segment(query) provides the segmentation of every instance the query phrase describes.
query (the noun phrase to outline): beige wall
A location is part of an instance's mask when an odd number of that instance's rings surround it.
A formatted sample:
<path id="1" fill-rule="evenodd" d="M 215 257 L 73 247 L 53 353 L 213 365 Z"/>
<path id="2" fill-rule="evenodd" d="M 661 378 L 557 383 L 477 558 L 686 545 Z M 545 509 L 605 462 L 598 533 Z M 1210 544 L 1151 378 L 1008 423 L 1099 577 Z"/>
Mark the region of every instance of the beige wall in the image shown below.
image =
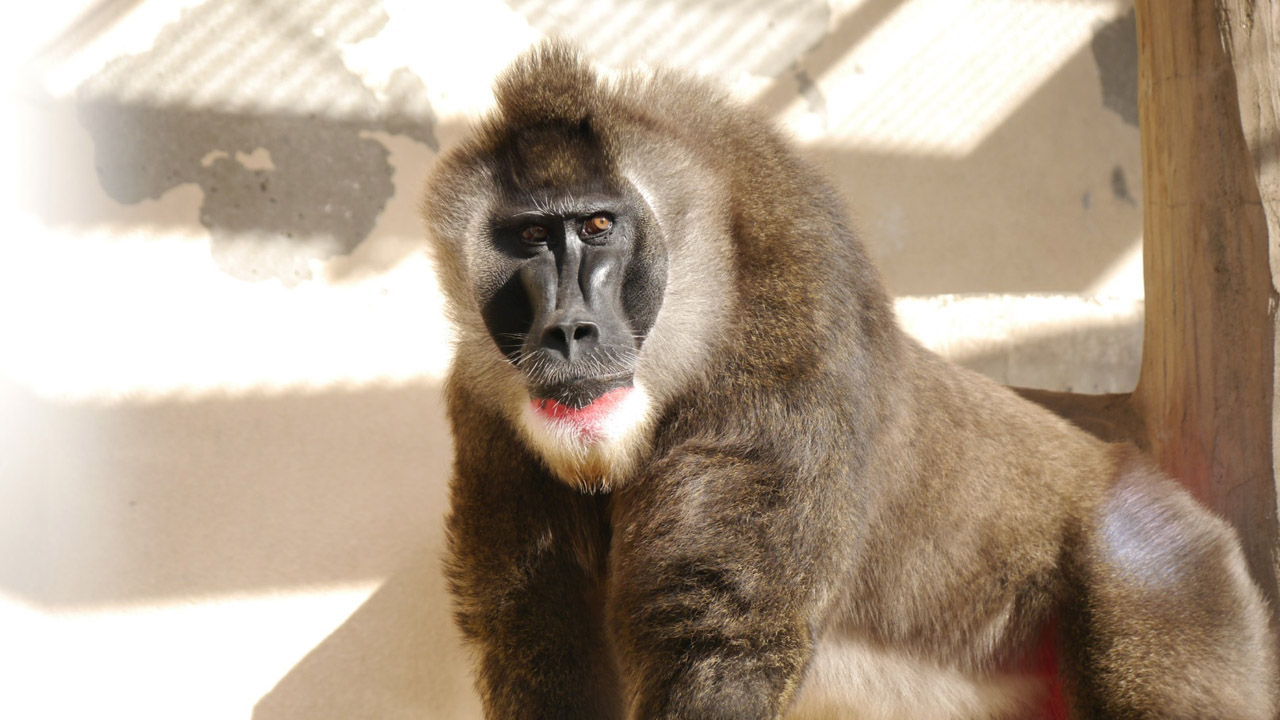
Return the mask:
<path id="1" fill-rule="evenodd" d="M 59 0 L 3 21 L 10 96 L 4 117 L 6 238 L 0 242 L 0 634 L 0 716 L 19 718 L 469 718 L 478 712 L 437 569 L 450 445 L 439 397 L 449 340 L 415 212 L 418 191 L 434 157 L 488 105 L 491 76 L 546 31 L 582 38 L 606 63 L 673 62 L 710 74 L 783 123 L 839 186 L 900 304 L 909 327 L 938 350 L 1007 382 L 1091 391 L 1124 390 L 1135 379 L 1141 311 L 1140 202 L 1132 17 L 1124 0 L 853 0 L 738 3 L 349 0 L 309 3 L 286 0 Z"/>

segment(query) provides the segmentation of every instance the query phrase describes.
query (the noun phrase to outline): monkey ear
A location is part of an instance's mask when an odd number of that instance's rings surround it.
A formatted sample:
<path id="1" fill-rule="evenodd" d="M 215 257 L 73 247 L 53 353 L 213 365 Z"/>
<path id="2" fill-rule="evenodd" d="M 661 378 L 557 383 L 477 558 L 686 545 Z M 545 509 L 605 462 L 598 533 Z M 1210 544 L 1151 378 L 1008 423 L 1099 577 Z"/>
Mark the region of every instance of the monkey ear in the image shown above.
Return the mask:
<path id="1" fill-rule="evenodd" d="M 519 57 L 515 62 L 496 82 L 495 90 L 498 107 L 509 125 L 518 127 L 540 124 L 564 123 L 570 125 L 582 125 L 590 114 L 596 96 L 597 80 L 595 73 L 572 44 L 559 38 L 544 41 Z"/>

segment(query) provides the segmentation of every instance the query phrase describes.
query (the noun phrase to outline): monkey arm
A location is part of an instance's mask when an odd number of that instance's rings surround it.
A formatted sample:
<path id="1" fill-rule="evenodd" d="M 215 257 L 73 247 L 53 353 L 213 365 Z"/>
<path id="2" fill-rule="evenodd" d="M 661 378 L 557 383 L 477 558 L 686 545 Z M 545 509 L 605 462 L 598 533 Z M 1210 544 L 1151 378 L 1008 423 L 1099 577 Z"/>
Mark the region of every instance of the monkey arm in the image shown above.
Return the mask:
<path id="1" fill-rule="evenodd" d="M 602 631 L 601 578 L 582 562 L 588 560 L 574 535 L 588 531 L 591 518 L 591 508 L 561 504 L 562 517 L 550 517 L 545 511 L 558 503 L 548 500 L 526 500 L 488 509 L 488 516 L 456 511 L 450 522 L 450 556 L 448 571 L 456 599 L 455 612 L 464 635 L 478 651 L 477 680 L 488 718 L 514 719 L 525 718 L 618 718 L 617 683 Z M 487 517 L 486 527 L 460 519 Z M 456 485 L 471 484 L 472 478 L 457 478 Z"/>
<path id="2" fill-rule="evenodd" d="M 603 580 L 607 538 L 607 497 L 581 494 L 544 475 L 535 461 L 511 439 L 477 426 L 468 442 L 458 444 L 448 527 L 449 548 L 446 569 L 455 599 L 455 613 L 461 630 L 477 654 L 477 685 L 487 718 L 509 720 L 550 718 L 608 720 L 620 717 L 616 675 L 603 633 Z"/>
<path id="3" fill-rule="evenodd" d="M 785 493 L 783 486 L 799 482 L 776 469 L 708 449 L 667 458 L 649 476 L 620 491 L 616 500 L 610 619 L 633 720 L 733 718 L 739 720 L 779 718 L 790 703 L 809 659 L 824 600 L 833 595 L 815 579 L 834 576 L 825 570 L 833 563 L 831 547 L 803 539 L 797 529 L 815 518 L 817 504 L 806 504 L 807 492 Z"/>

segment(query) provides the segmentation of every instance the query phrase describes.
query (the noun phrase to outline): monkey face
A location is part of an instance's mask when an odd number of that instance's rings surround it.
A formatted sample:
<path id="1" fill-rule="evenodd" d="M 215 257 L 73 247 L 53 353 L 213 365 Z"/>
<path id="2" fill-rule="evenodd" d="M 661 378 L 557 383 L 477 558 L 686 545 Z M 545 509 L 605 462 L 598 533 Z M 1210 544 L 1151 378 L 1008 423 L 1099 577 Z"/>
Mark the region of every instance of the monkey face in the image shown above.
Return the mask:
<path id="1" fill-rule="evenodd" d="M 452 375 L 478 391 L 468 398 L 480 411 L 500 415 L 558 479 L 580 488 L 616 487 L 630 480 L 653 439 L 656 425 L 695 381 L 709 371 L 706 361 L 728 337 L 725 330 L 736 302 L 730 223 L 732 216 L 723 200 L 723 181 L 714 163 L 699 162 L 686 136 L 661 123 L 645 103 L 611 105 L 595 86 L 595 76 L 582 75 L 579 96 L 569 100 L 535 89 L 509 104 L 500 92 L 498 113 L 482 122 L 472 138 L 439 157 L 423 203 L 439 277 L 459 336 Z M 538 105 L 555 100 L 552 110 Z"/>
<path id="2" fill-rule="evenodd" d="M 491 296 L 481 303 L 481 312 L 489 332 L 506 357 L 524 374 L 532 399 L 561 406 L 567 411 L 581 410 L 615 389 L 631 387 L 640 349 L 656 315 L 665 282 L 663 255 L 649 242 L 645 211 L 630 197 L 597 194 L 530 203 L 529 208 L 507 208 L 493 221 L 492 238 L 496 250 L 504 257 L 502 282 Z"/>
<path id="3" fill-rule="evenodd" d="M 649 207 L 635 190 L 601 166 L 597 149 L 586 129 L 529 131 L 516 136 L 507 150 L 504 200 L 495 208 L 488 222 L 487 276 L 477 289 L 479 306 L 487 331 L 508 361 L 518 369 L 528 389 L 532 410 L 549 422 L 569 424 L 589 435 L 633 389 L 640 351 L 660 309 L 666 281 L 666 253 Z"/>

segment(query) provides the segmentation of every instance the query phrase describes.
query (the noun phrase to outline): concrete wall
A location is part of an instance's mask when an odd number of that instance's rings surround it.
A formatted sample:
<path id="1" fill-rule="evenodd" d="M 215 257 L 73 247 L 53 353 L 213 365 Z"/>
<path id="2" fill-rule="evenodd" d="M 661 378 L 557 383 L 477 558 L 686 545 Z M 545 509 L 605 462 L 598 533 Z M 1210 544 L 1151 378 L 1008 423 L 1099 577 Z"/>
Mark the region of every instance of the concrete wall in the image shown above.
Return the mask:
<path id="1" fill-rule="evenodd" d="M 579 38 L 607 64 L 672 63 L 712 75 L 779 120 L 838 185 L 914 332 L 942 352 L 1009 383 L 1091 391 L 1126 390 L 1135 380 L 1141 316 L 1139 164 L 1133 15 L 1125 0 L 801 0 L 669 2 L 333 0 L 50 0 L 1 22 L 9 96 L 3 115 L 5 238 L 0 243 L 0 692 L 0 716 L 15 718 L 471 718 L 478 712 L 437 569 L 450 446 L 439 395 L 449 338 L 414 208 L 430 163 L 490 103 L 489 81 L 510 59 L 548 31 Z"/>

